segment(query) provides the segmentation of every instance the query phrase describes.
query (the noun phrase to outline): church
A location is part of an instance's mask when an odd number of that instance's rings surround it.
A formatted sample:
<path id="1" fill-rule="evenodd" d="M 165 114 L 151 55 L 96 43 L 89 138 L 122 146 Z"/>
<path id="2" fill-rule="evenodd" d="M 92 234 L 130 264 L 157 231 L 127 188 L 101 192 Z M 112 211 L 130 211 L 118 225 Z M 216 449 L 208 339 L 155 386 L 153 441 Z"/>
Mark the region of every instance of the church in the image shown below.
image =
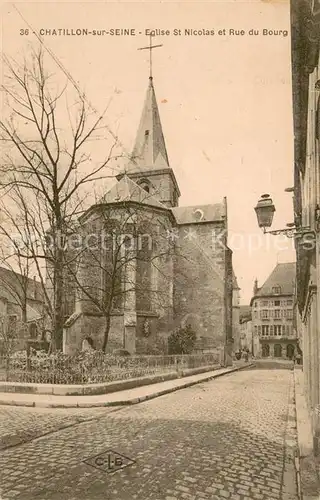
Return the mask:
<path id="1" fill-rule="evenodd" d="M 117 174 L 117 182 L 99 202 L 89 208 L 79 219 L 79 230 L 86 241 L 94 240 L 96 245 L 87 245 L 68 279 L 70 291 L 69 298 L 69 313 L 65 323 L 63 345 L 64 352 L 72 354 L 80 349 L 85 339 L 89 339 L 93 347 L 111 352 L 116 349 L 124 349 L 132 353 L 144 353 L 143 346 L 151 346 L 160 339 L 165 342 L 171 332 L 181 326 L 191 325 L 197 336 L 197 349 L 204 350 L 219 348 L 232 343 L 232 314 L 233 280 L 232 253 L 228 246 L 228 218 L 226 198 L 213 204 L 190 206 L 179 206 L 180 189 L 168 156 L 156 98 L 153 77 L 150 75 L 140 122 L 131 156 L 124 168 Z"/>

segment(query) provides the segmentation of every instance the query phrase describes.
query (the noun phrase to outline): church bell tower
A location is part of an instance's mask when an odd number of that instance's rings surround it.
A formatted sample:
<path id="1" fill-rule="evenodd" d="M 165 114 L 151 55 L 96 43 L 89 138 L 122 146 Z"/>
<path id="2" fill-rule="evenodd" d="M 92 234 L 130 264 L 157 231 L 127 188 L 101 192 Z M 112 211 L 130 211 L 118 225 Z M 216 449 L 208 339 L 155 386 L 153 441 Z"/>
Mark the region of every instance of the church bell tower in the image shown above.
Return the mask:
<path id="1" fill-rule="evenodd" d="M 152 46 L 150 37 L 150 45 L 142 49 L 150 49 L 150 74 L 148 87 L 138 130 L 132 154 L 129 162 L 123 170 L 117 177 L 119 179 L 125 174 L 142 187 L 148 193 L 169 208 L 178 206 L 178 202 L 180 195 L 180 191 L 173 171 L 170 166 L 163 133 L 154 87 L 152 72 L 152 63 L 151 61 L 152 49 L 159 46 Z"/>

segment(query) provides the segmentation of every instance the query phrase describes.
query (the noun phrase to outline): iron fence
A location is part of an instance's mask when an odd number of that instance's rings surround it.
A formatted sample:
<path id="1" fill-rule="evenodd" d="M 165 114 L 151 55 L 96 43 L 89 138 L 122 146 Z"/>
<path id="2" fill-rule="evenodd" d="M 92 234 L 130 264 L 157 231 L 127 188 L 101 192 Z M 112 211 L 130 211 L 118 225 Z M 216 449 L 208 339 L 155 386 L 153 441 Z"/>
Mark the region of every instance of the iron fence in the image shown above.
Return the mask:
<path id="1" fill-rule="evenodd" d="M 95 351 L 86 351 L 75 356 L 69 356 L 62 353 L 57 353 L 49 355 L 40 350 L 28 355 L 26 351 L 21 351 L 8 356 L 0 356 L 0 381 L 59 384 L 76 384 L 108 382 L 171 372 L 180 372 L 184 370 L 194 368 L 220 366 L 220 355 L 219 351 L 203 354 L 177 355 L 161 355 L 117 356 Z"/>

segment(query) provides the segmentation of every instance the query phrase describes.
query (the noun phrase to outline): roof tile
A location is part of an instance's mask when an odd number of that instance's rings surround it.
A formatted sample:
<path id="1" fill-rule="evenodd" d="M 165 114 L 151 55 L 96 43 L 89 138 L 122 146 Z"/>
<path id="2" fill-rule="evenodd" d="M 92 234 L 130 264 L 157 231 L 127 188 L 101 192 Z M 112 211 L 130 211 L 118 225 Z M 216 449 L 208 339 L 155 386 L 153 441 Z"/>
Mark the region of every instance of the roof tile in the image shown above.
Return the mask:
<path id="1" fill-rule="evenodd" d="M 260 287 L 255 297 L 263 296 L 267 296 L 274 295 L 273 288 L 279 286 L 281 289 L 281 295 L 291 295 L 294 293 L 294 289 L 296 276 L 296 263 L 295 262 L 291 263 L 278 263 L 274 269 L 261 288 Z"/>

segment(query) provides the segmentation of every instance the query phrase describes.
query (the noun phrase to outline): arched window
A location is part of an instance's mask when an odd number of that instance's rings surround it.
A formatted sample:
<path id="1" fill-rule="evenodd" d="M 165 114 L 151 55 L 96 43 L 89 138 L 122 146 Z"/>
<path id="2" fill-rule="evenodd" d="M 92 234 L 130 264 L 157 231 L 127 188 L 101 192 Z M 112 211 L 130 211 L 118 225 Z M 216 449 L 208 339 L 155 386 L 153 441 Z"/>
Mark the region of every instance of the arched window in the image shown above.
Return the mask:
<path id="1" fill-rule="evenodd" d="M 141 179 L 138 181 L 138 185 L 148 193 L 152 192 L 151 191 L 151 187 L 150 182 L 146 179 Z"/>
<path id="2" fill-rule="evenodd" d="M 86 337 L 82 342 L 82 351 L 86 351 L 94 349 L 94 345 L 93 340 L 90 336 L 88 337 Z"/>
<path id="3" fill-rule="evenodd" d="M 139 242 L 139 246 L 137 250 L 136 257 L 136 306 L 137 310 L 142 311 L 150 311 L 152 306 L 152 302 L 151 298 L 152 292 L 152 247 L 150 244 L 150 240 L 146 238 L 141 238 Z"/>
<path id="4" fill-rule="evenodd" d="M 33 322 L 29 326 L 29 335 L 31 339 L 36 339 L 37 337 L 37 324 Z"/>

